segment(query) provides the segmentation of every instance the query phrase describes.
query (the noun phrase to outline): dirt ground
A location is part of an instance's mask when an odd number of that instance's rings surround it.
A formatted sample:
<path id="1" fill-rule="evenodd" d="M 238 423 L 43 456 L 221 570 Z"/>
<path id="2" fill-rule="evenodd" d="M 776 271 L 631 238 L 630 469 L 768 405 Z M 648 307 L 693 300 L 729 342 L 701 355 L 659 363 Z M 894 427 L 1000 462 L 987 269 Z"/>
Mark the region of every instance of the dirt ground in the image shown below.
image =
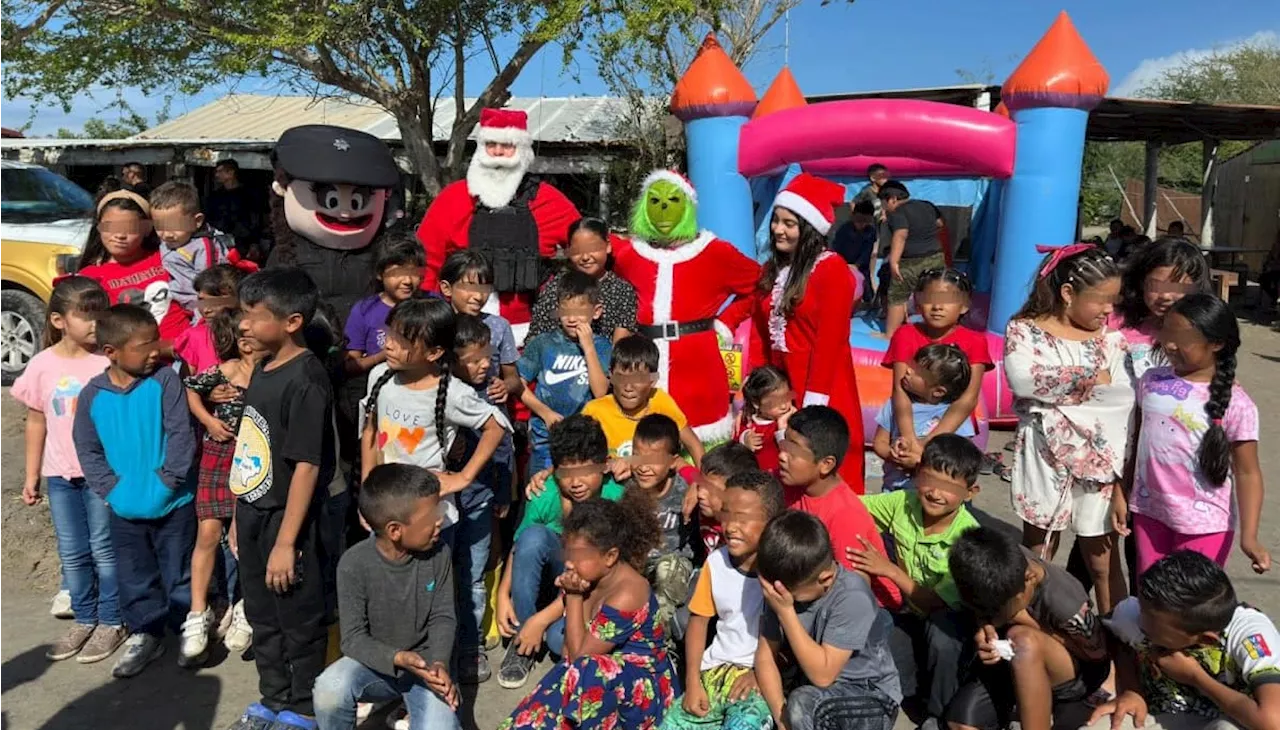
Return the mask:
<path id="1" fill-rule="evenodd" d="M 246 705 L 258 699 L 253 663 L 239 657 L 215 656 L 210 666 L 198 671 L 183 671 L 176 666 L 176 644 L 171 643 L 165 656 L 132 681 L 116 681 L 110 677 L 110 661 L 86 666 L 71 662 L 49 663 L 43 653 L 68 625 L 49 616 L 48 602 L 57 585 L 57 565 L 47 507 L 27 508 L 21 503 L 23 413 L 5 390 L 0 403 L 0 521 L 0 547 L 3 555 L 0 602 L 0 705 L 0 730 L 60 730 L 85 727 L 208 730 L 228 728 Z M 1262 466 L 1273 491 L 1280 487 L 1280 347 L 1280 334 L 1267 327 L 1242 322 L 1244 342 L 1240 352 L 1238 378 L 1259 407 L 1262 420 Z M 492 681 L 464 693 L 464 727 L 491 730 L 504 718 L 527 691 L 505 691 Z M 1280 618 L 1280 583 L 1275 572 L 1263 577 L 1254 576 L 1238 551 L 1228 566 L 1240 598 Z M 975 506 L 1011 523 L 1007 484 L 985 476 Z M 1280 498 L 1273 495 L 1265 504 L 1261 540 L 1280 558 Z M 994 433 L 992 448 L 998 448 L 1008 436 Z M 908 730 L 911 726 L 903 715 L 896 730 Z M 366 723 L 366 728 L 383 727 L 380 717 Z M 495 670 L 502 654 L 496 650 L 491 655 Z"/>

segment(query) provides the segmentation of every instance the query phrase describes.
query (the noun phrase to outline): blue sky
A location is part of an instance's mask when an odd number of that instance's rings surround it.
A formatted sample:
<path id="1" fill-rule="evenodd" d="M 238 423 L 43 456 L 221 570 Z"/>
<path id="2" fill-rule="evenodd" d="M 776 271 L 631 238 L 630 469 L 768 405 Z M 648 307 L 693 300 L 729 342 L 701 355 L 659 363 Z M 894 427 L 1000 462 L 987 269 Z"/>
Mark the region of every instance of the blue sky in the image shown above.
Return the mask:
<path id="1" fill-rule="evenodd" d="M 817 0 L 807 0 L 791 14 L 790 66 L 803 92 L 810 94 L 951 85 L 961 82 L 957 68 L 1003 80 L 1049 26 L 1063 4 L 1038 0 L 861 0 L 851 5 L 835 0 L 825 8 Z M 1181 60 L 1250 39 L 1280 42 L 1280 17 L 1272 1 L 1223 0 L 1210 4 L 1193 0 L 1075 0 L 1068 9 L 1077 28 L 1111 75 L 1111 94 L 1126 95 Z M 559 47 L 549 47 L 531 62 L 513 88 L 516 96 L 587 96 L 607 93 L 588 58 L 581 55 L 570 74 L 562 70 Z M 122 92 L 141 113 L 151 116 L 162 106 L 162 98 L 144 98 L 127 90 L 101 89 L 76 101 L 70 114 L 47 106 L 37 111 L 30 134 L 52 134 L 59 126 L 77 129 Z M 745 71 L 760 94 L 784 62 L 784 31 L 780 23 Z M 276 93 L 278 86 L 259 80 L 248 80 L 207 90 L 195 96 L 173 98 L 170 111 L 175 117 L 234 89 L 246 93 Z M 29 100 L 2 101 L 4 126 L 22 126 L 31 116 Z M 487 80 L 483 66 L 469 72 L 468 94 L 477 94 Z M 112 120 L 116 112 L 106 111 L 102 116 Z"/>

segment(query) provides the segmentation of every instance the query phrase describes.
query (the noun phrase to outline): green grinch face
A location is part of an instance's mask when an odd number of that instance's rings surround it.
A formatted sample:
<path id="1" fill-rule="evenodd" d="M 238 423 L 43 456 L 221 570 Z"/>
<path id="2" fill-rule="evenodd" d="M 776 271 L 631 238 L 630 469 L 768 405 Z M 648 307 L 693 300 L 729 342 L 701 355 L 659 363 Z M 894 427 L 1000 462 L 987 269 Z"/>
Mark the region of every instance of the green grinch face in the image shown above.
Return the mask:
<path id="1" fill-rule="evenodd" d="M 645 206 L 649 221 L 657 231 L 664 235 L 668 235 L 681 222 L 690 203 L 684 191 L 671 182 L 664 180 L 657 180 L 645 192 Z"/>

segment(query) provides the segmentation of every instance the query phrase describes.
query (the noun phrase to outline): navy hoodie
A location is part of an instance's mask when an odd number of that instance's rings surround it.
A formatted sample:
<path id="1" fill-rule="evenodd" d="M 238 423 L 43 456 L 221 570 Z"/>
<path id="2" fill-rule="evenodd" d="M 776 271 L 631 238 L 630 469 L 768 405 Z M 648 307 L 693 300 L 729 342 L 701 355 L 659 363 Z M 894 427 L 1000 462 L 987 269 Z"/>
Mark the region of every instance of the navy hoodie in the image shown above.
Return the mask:
<path id="1" fill-rule="evenodd" d="M 73 429 L 74 443 L 88 486 L 105 499 L 115 515 L 128 520 L 158 519 L 191 502 L 194 497 L 194 462 L 196 443 L 185 393 L 179 377 L 170 367 L 161 367 L 151 376 L 137 379 L 126 389 L 117 388 L 106 372 L 91 379 L 79 395 Z"/>

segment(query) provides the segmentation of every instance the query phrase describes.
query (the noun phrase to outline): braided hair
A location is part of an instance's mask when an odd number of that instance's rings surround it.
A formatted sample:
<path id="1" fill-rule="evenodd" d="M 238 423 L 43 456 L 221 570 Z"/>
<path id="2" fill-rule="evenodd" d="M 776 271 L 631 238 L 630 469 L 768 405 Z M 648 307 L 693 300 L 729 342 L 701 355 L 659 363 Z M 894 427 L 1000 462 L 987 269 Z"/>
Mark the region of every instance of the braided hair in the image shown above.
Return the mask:
<path id="1" fill-rule="evenodd" d="M 1052 260 L 1054 253 L 1047 254 L 1036 270 L 1036 276 L 1031 293 L 1021 309 L 1014 315 L 1014 319 L 1037 319 L 1049 315 L 1055 315 L 1065 310 L 1066 302 L 1062 296 L 1062 287 L 1069 285 L 1078 294 L 1099 285 L 1106 280 L 1120 276 L 1120 268 L 1108 253 L 1098 246 L 1079 252 L 1063 259 L 1046 276 L 1039 276 L 1039 272 Z"/>
<path id="2" fill-rule="evenodd" d="M 444 348 L 440 369 L 440 380 L 437 390 L 434 419 L 437 439 L 444 445 L 445 429 L 445 414 L 450 375 L 449 359 L 453 358 L 453 347 L 456 329 L 455 315 L 451 306 L 440 298 L 413 298 L 398 303 L 388 315 L 386 322 L 388 330 L 408 343 L 415 349 L 425 350 L 437 347 Z M 376 418 L 378 396 L 382 387 L 396 375 L 396 371 L 389 368 L 375 381 L 367 400 L 365 414 L 366 419 Z"/>
<path id="3" fill-rule="evenodd" d="M 1209 398 L 1205 405 L 1205 412 L 1211 423 L 1202 440 L 1198 459 L 1200 469 L 1213 485 L 1223 485 L 1228 478 L 1231 462 L 1231 442 L 1223 426 L 1223 420 L 1231 400 L 1237 362 L 1237 352 L 1241 343 L 1238 323 L 1234 314 L 1225 302 L 1211 294 L 1195 293 L 1184 297 L 1174 304 L 1170 311 L 1183 317 L 1212 344 L 1220 346 L 1215 355 L 1215 373 L 1209 385 Z"/>

